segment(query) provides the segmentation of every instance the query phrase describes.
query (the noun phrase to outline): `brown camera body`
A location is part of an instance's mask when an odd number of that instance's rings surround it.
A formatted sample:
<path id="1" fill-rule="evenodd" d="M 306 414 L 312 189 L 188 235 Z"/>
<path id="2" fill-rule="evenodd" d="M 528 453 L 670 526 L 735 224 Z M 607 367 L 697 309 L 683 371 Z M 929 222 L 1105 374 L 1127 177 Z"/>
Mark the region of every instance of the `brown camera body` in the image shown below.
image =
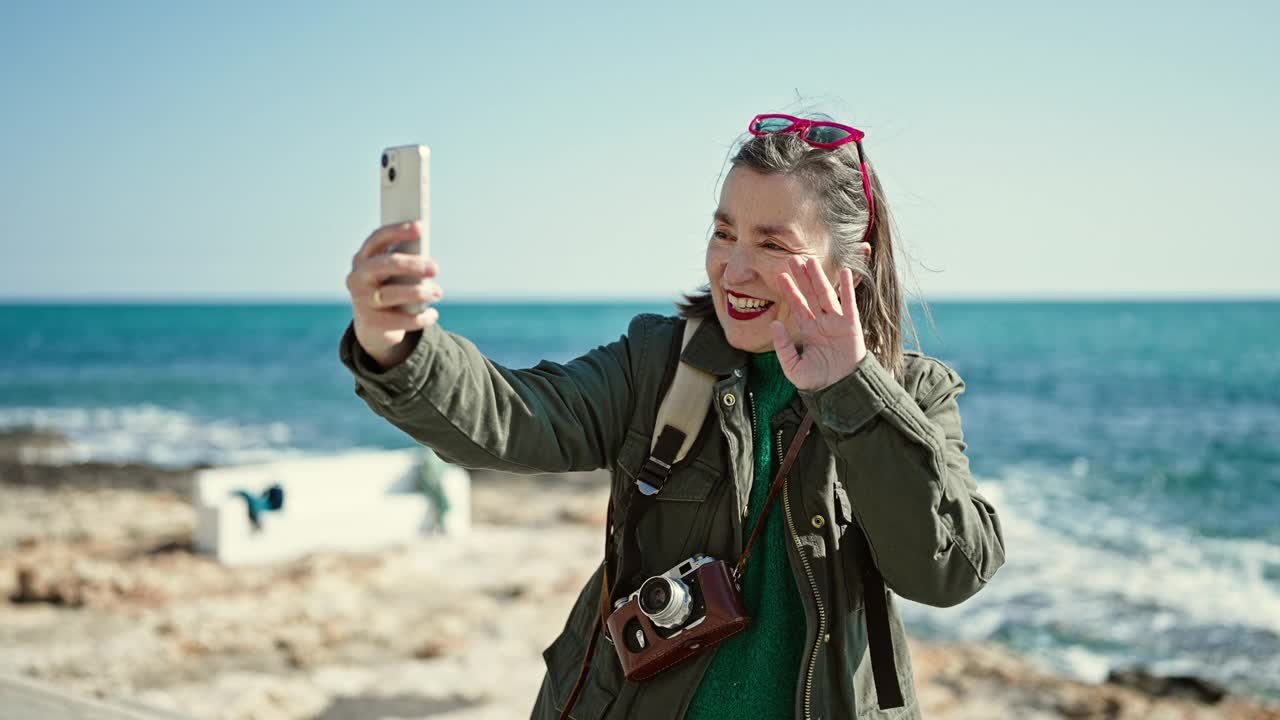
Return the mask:
<path id="1" fill-rule="evenodd" d="M 648 581 L 610 614 L 606 622 L 608 635 L 616 651 L 626 678 L 635 681 L 644 680 L 687 659 L 713 645 L 747 628 L 751 621 L 745 611 L 741 598 L 741 591 L 732 574 L 732 568 L 727 562 L 703 557 L 704 563 L 696 565 L 697 555 L 685 561 L 661 577 L 681 579 L 692 595 L 688 619 L 676 627 L 661 627 L 642 609 L 640 595 Z M 695 566 L 686 573 L 677 571 L 691 564 Z"/>

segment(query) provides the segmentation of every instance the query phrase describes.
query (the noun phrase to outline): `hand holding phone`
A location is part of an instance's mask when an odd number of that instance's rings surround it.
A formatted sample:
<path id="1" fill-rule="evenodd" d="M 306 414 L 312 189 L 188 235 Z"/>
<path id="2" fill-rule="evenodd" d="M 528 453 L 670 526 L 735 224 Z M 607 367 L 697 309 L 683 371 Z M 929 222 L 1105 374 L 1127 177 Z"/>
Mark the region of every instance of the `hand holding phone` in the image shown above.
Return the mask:
<path id="1" fill-rule="evenodd" d="M 381 156 L 381 226 L 395 225 L 411 222 L 419 223 L 421 239 L 402 242 L 390 246 L 385 252 L 415 254 L 426 260 L 429 255 L 429 216 L 430 212 L 429 193 L 430 188 L 429 175 L 430 149 L 424 145 L 404 145 L 384 149 Z M 422 302 L 400 305 L 396 308 L 411 315 L 422 313 L 428 305 Z M 388 284 L 417 284 L 421 277 L 412 275 L 400 275 L 389 278 Z"/>
<path id="2" fill-rule="evenodd" d="M 428 147 L 414 145 L 388 148 L 381 155 L 381 187 L 382 225 L 367 238 L 352 260 L 352 270 L 345 281 L 352 298 L 353 328 L 360 347 L 384 369 L 393 367 L 410 354 L 413 347 L 409 334 L 438 321 L 438 311 L 430 306 L 442 297 L 443 291 L 437 281 L 438 267 L 427 255 L 429 212 Z"/>

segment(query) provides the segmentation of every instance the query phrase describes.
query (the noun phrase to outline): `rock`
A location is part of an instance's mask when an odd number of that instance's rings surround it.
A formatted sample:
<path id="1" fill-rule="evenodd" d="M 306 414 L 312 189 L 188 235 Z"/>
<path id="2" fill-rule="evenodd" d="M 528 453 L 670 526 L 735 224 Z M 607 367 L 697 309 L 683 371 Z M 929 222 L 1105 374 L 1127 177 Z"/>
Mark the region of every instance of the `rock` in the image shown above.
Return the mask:
<path id="1" fill-rule="evenodd" d="M 1135 689 L 1154 697 L 1164 697 L 1181 698 L 1209 704 L 1218 704 L 1228 695 L 1227 690 L 1221 685 L 1212 681 L 1192 676 L 1157 676 L 1141 668 L 1123 670 L 1112 670 L 1108 675 L 1106 682 Z"/>
<path id="2" fill-rule="evenodd" d="M 413 653 L 413 657 L 420 659 L 430 659 L 456 653 L 466 646 L 465 640 L 461 637 L 449 634 L 442 634 L 424 641 Z"/>
<path id="3" fill-rule="evenodd" d="M 195 471 L 214 466 L 203 463 L 181 468 L 167 468 L 144 463 L 75 462 L 73 456 L 74 444 L 66 435 L 57 430 L 27 425 L 0 430 L 0 485 L 52 488 L 66 487 L 83 489 L 92 488 L 132 489 L 150 492 L 169 492 L 187 498 L 191 494 Z"/>
<path id="4" fill-rule="evenodd" d="M 55 462 L 66 454 L 73 446 L 69 438 L 57 430 L 26 425 L 0 430 L 0 461 L 15 463 Z"/>
<path id="5" fill-rule="evenodd" d="M 41 464 L 0 459 L 0 486 L 8 485 L 49 489 L 63 488 L 90 489 L 96 488 L 123 489 L 169 493 L 186 499 L 190 497 L 194 484 L 194 470 L 190 468 L 171 469 L 140 463 L 118 463 L 90 462 L 66 464 Z"/>
<path id="6" fill-rule="evenodd" d="M 1122 717 L 1124 706 L 1118 699 L 1088 692 L 1069 693 L 1054 704 L 1055 709 L 1065 718 L 1076 718 L 1092 720 L 1113 719 Z"/>

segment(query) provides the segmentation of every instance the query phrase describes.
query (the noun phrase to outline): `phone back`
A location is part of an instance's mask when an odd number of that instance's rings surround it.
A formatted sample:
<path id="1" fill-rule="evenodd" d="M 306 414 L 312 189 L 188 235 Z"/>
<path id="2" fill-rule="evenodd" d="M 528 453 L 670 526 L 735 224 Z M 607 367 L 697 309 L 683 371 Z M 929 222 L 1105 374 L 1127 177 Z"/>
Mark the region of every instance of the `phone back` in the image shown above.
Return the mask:
<path id="1" fill-rule="evenodd" d="M 386 249 L 385 253 L 408 253 L 426 256 L 429 252 L 429 147 L 422 145 L 408 145 L 386 148 L 381 155 L 381 222 L 382 226 L 419 220 L 421 227 L 421 240 L 396 243 Z M 424 311 L 427 305 L 423 301 L 397 306 L 403 312 L 418 314 Z M 420 278 L 411 275 L 391 276 L 386 283 L 393 284 L 416 284 Z"/>
<path id="2" fill-rule="evenodd" d="M 382 156 L 381 181 L 381 224 L 386 225 L 414 221 L 422 221 L 422 246 L 411 251 L 427 254 L 427 245 L 429 214 L 429 165 L 430 149 L 424 145 L 404 145 L 385 149 Z M 410 251 L 407 247 L 399 251 Z"/>

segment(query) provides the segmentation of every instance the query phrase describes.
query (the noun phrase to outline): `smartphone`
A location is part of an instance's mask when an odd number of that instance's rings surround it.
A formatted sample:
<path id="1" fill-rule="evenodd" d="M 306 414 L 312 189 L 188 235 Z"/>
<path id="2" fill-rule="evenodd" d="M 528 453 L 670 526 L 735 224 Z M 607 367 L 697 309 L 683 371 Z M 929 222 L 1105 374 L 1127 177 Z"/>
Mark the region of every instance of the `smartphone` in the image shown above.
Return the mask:
<path id="1" fill-rule="evenodd" d="M 417 241 L 405 241 L 389 247 L 385 252 L 415 253 L 425 256 L 429 253 L 429 167 L 430 149 L 424 145 L 405 145 L 383 149 L 380 160 L 381 192 L 381 226 L 414 221 L 421 222 L 421 239 Z M 400 311 L 415 315 L 424 311 L 428 305 L 424 302 L 396 306 Z M 392 276 L 387 284 L 417 284 L 422 278 L 411 276 Z"/>

